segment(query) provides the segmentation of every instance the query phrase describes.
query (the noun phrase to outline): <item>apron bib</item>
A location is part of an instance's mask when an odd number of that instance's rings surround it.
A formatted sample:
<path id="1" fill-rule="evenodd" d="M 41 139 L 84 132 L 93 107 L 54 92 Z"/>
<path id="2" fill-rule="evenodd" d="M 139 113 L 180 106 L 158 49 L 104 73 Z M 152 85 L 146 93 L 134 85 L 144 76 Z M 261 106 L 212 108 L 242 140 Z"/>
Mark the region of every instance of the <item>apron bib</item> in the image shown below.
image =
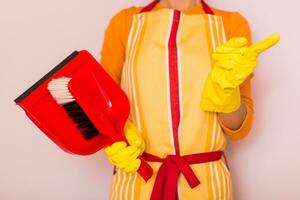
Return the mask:
<path id="1" fill-rule="evenodd" d="M 152 167 L 154 172 L 152 177 L 147 183 L 136 174 L 128 174 L 119 169 L 114 175 L 111 199 L 138 199 L 145 200 L 150 198 L 154 200 L 168 199 L 173 200 L 178 199 L 207 199 L 211 200 L 218 199 L 227 200 L 232 199 L 231 190 L 231 181 L 229 172 L 221 157 L 226 145 L 226 140 L 218 123 L 216 113 L 202 111 L 199 105 L 203 87 L 211 68 L 211 61 L 210 56 L 214 49 L 226 41 L 222 18 L 213 14 L 210 8 L 202 1 L 201 2 L 206 14 L 191 14 L 187 15 L 178 10 L 164 8 L 154 11 L 150 11 L 158 1 L 154 1 L 148 5 L 139 13 L 134 15 L 126 49 L 126 57 L 122 73 L 121 86 L 129 98 L 131 109 L 130 118 L 136 125 L 141 132 L 146 144 L 144 157 Z"/>

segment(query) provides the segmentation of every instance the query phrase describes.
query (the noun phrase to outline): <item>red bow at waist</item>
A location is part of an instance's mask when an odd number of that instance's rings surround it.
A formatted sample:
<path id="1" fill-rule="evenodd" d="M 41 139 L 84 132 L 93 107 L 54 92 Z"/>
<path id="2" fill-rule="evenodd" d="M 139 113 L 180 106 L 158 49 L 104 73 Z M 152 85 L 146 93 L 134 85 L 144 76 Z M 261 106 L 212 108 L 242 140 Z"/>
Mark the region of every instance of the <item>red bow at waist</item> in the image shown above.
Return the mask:
<path id="1" fill-rule="evenodd" d="M 190 165 L 215 161 L 221 159 L 223 152 L 221 151 L 216 151 L 214 152 L 210 152 L 194 154 L 186 155 L 182 156 L 176 155 L 169 155 L 165 158 L 160 158 L 152 154 L 144 153 L 142 157 L 147 161 L 154 162 L 163 162 L 159 169 L 157 175 L 152 192 L 151 196 L 151 200 L 178 200 L 177 191 L 177 185 L 179 174 L 182 173 L 191 188 L 193 188 L 200 184 L 200 182 L 194 173 Z"/>

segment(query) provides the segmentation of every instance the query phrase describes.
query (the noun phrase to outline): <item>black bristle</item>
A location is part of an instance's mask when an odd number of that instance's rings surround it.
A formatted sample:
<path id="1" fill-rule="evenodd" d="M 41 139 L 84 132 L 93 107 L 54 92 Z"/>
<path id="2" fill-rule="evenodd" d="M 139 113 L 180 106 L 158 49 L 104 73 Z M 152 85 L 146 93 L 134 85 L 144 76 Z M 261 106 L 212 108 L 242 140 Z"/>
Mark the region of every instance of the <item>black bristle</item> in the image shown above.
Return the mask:
<path id="1" fill-rule="evenodd" d="M 80 115 L 82 116 L 78 116 L 72 117 L 73 122 L 77 124 L 78 124 L 85 121 L 89 120 L 89 118 L 85 115 Z"/>
<path id="2" fill-rule="evenodd" d="M 72 120 L 76 125 L 77 129 L 81 132 L 85 140 L 89 140 L 92 139 L 98 135 L 99 135 L 99 132 L 95 127 L 83 110 L 80 106 L 76 101 L 74 101 L 63 105 L 63 107 Z"/>
<path id="3" fill-rule="evenodd" d="M 63 105 L 63 107 L 67 109 L 69 111 L 75 110 L 79 108 L 81 109 L 79 105 L 76 101 L 71 101 L 73 102 L 70 102 L 66 104 Z"/>
<path id="4" fill-rule="evenodd" d="M 75 116 L 73 117 L 80 116 L 85 115 L 85 114 L 82 109 L 75 109 L 77 110 L 72 110 L 71 112 L 71 110 L 67 113 L 71 116 Z"/>
<path id="5" fill-rule="evenodd" d="M 89 127 L 93 124 L 89 121 L 82 121 L 82 122 L 77 124 L 77 128 L 80 129 L 82 129 L 86 127 Z"/>
<path id="6" fill-rule="evenodd" d="M 99 133 L 95 127 L 89 127 L 85 129 L 82 129 L 82 133 L 84 134 L 85 139 L 87 139 L 87 140 L 92 138 L 99 134 Z"/>

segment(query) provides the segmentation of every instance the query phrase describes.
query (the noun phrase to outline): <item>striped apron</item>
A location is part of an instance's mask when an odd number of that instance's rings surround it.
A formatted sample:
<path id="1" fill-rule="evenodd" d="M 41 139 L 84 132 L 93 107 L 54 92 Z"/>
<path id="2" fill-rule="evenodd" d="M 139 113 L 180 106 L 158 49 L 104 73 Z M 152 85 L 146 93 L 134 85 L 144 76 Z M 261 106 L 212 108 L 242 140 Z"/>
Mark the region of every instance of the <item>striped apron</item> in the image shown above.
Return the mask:
<path id="1" fill-rule="evenodd" d="M 212 10 L 202 1 L 201 2 L 207 14 L 193 14 L 187 15 L 178 10 L 164 8 L 154 11 L 150 11 L 158 1 L 154 1 L 148 5 L 139 13 L 134 15 L 126 49 L 126 59 L 122 70 L 121 86 L 129 98 L 131 109 L 130 118 L 136 125 L 141 132 L 146 144 L 146 149 L 143 156 L 153 168 L 154 173 L 147 183 L 137 173 L 131 174 L 118 169 L 114 173 L 110 199 L 115 200 L 167 200 L 181 199 L 186 200 L 194 199 L 209 200 L 232 200 L 231 177 L 222 156 L 226 145 L 226 139 L 218 122 L 216 113 L 202 111 L 199 106 L 202 90 L 211 67 L 210 55 L 215 48 L 226 41 L 222 18 L 213 14 Z"/>

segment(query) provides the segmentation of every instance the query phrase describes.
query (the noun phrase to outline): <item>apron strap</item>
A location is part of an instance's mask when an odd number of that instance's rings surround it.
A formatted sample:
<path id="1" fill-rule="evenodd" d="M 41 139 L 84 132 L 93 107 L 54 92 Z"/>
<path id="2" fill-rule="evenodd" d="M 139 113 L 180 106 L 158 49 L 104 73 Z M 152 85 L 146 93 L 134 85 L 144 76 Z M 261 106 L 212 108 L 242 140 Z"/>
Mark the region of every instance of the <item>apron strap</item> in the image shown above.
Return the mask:
<path id="1" fill-rule="evenodd" d="M 160 0 L 153 0 L 153 1 L 144 7 L 140 12 L 140 13 L 147 12 L 151 11 Z"/>
<path id="2" fill-rule="evenodd" d="M 201 0 L 201 3 L 206 14 L 209 14 L 214 15 L 214 13 L 207 3 L 203 0 Z"/>
<path id="3" fill-rule="evenodd" d="M 153 1 L 144 7 L 140 12 L 140 13 L 147 12 L 151 11 L 160 0 L 155 0 Z M 208 14 L 214 15 L 214 13 L 207 3 L 203 0 L 200 0 L 201 5 L 202 4 L 203 9 L 207 15 Z"/>

